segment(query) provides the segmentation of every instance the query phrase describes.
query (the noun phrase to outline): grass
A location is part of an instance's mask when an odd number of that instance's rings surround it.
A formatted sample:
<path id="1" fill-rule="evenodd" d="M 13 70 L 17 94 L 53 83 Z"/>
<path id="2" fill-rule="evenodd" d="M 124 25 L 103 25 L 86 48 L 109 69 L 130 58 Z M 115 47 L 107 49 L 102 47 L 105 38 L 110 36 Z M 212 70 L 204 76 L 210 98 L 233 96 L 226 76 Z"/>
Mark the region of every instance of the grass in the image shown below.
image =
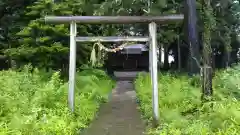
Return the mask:
<path id="1" fill-rule="evenodd" d="M 199 77 L 190 78 L 186 76 L 182 75 L 175 75 L 167 73 L 159 75 L 159 94 L 160 126 L 154 129 L 150 127 L 147 131 L 149 135 L 238 135 L 240 130 L 240 84 L 239 86 L 240 78 L 240 66 L 236 66 L 236 67 L 222 71 L 218 71 L 213 81 L 214 96 L 212 102 L 202 103 L 200 99 L 201 97 L 201 90 L 199 82 Z M 137 95 L 142 113 L 143 118 L 149 125 L 152 120 L 152 111 L 151 90 L 151 81 L 149 75 L 140 74 L 136 80 L 135 85 L 137 91 Z M 213 104 L 213 107 L 210 106 Z"/>
<path id="2" fill-rule="evenodd" d="M 40 71 L 37 69 L 32 69 L 26 66 L 23 71 L 20 72 L 11 70 L 5 71 L 0 71 L 0 134 L 3 135 L 71 135 L 80 134 L 81 130 L 87 127 L 94 118 L 101 103 L 106 102 L 109 94 L 115 83 L 101 70 L 87 70 L 77 73 L 77 80 L 75 92 L 75 113 L 70 113 L 70 112 L 67 106 L 67 83 L 61 80 L 58 71 L 51 74 Z"/>

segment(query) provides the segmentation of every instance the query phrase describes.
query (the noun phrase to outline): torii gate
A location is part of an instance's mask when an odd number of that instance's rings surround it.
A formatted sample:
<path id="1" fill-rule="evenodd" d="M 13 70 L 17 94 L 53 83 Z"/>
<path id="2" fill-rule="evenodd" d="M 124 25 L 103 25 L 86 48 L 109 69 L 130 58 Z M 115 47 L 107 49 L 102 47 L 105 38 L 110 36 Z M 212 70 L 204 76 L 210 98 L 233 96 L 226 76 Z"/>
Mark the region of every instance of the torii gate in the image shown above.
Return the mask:
<path id="1" fill-rule="evenodd" d="M 157 23 L 159 24 L 174 23 L 172 22 L 182 21 L 185 17 L 181 14 L 179 15 L 157 16 L 49 16 L 45 17 L 45 22 L 64 23 L 70 23 L 70 53 L 69 66 L 69 81 L 68 98 L 69 108 L 74 112 L 74 92 L 75 86 L 76 64 L 76 42 L 97 42 L 95 41 L 107 42 L 134 41 L 149 42 L 150 46 L 149 54 L 151 74 L 152 86 L 152 99 L 153 113 L 153 117 L 154 121 L 159 121 L 158 87 L 157 64 L 157 36 L 156 31 Z M 149 23 L 149 37 L 119 37 L 115 36 L 103 37 L 77 37 L 76 23 L 85 24 L 122 24 L 145 23 Z"/>

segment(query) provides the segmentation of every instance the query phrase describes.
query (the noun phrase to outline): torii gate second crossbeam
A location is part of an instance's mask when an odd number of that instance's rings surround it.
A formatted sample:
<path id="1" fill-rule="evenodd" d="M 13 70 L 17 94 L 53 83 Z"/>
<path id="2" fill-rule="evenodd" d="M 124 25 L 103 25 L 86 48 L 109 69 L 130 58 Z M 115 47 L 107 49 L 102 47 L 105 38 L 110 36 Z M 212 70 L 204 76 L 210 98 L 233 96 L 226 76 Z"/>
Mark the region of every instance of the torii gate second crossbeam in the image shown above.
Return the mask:
<path id="1" fill-rule="evenodd" d="M 150 68 L 152 84 L 152 96 L 153 116 L 153 120 L 158 122 L 159 118 L 159 114 L 158 91 L 158 87 L 157 64 L 157 23 L 161 24 L 172 23 L 183 20 L 185 16 L 181 15 L 170 15 L 166 16 L 49 16 L 45 17 L 45 22 L 60 23 L 70 23 L 70 43 L 69 76 L 69 80 L 68 101 L 71 111 L 74 111 L 74 91 L 75 87 L 76 65 L 76 42 L 94 42 L 98 41 L 105 42 L 110 42 L 129 41 L 133 41 L 150 42 L 150 53 L 149 57 L 150 61 Z M 76 34 L 77 34 L 76 23 L 87 24 L 122 24 L 145 23 L 149 23 L 149 37 L 77 37 Z"/>

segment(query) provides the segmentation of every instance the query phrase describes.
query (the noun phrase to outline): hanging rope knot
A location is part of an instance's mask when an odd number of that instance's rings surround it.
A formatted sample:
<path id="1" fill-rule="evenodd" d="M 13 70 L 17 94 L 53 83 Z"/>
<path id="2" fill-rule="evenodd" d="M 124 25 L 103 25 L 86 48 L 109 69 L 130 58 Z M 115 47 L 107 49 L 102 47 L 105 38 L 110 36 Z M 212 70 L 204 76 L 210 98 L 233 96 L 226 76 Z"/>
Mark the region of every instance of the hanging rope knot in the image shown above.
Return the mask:
<path id="1" fill-rule="evenodd" d="M 102 54 L 101 51 L 107 52 L 111 52 L 115 53 L 122 50 L 127 46 L 131 44 L 130 42 L 123 43 L 123 44 L 117 47 L 112 49 L 110 48 L 105 47 L 101 42 L 101 39 L 93 39 L 92 41 L 96 42 L 93 44 L 93 48 L 91 54 L 90 61 L 93 67 L 94 66 L 95 66 L 97 62 L 97 65 L 100 65 L 100 62 L 105 55 L 106 54 Z M 98 50 L 96 53 L 96 48 L 94 47 L 98 46 Z M 96 58 L 96 54 L 97 52 L 97 56 Z"/>

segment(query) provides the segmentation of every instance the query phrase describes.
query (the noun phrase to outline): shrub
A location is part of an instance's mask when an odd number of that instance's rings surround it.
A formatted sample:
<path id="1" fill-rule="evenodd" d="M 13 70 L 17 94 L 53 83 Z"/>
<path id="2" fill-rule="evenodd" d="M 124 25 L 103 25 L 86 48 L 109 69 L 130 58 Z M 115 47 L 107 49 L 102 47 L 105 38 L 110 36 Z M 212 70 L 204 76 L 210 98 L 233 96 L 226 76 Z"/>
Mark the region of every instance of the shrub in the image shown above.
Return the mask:
<path id="1" fill-rule="evenodd" d="M 87 74 L 85 71 L 77 73 L 77 80 L 75 92 L 75 110 L 74 114 L 69 111 L 67 104 L 67 84 L 60 79 L 59 72 L 53 73 L 51 77 L 47 79 L 48 74 L 35 69 L 31 73 L 29 68 L 25 68 L 23 71 L 19 72 L 11 70 L 0 72 L 0 91 L 1 89 L 0 98 L 0 134 L 3 135 L 7 134 L 16 135 L 22 134 L 27 135 L 31 134 L 38 135 L 55 135 L 64 134 L 68 135 L 79 134 L 82 129 L 87 127 L 89 123 L 95 116 L 100 104 L 107 100 L 108 95 L 114 84 L 103 71 L 95 70 L 89 71 Z"/>
<path id="2" fill-rule="evenodd" d="M 179 76 L 168 74 L 160 74 L 158 83 L 159 85 L 159 100 L 160 122 L 160 126 L 155 129 L 149 128 L 148 134 L 153 135 L 220 135 L 237 135 L 240 128 L 240 103 L 238 99 L 240 88 L 238 84 L 240 80 L 239 68 L 233 68 L 223 71 L 219 71 L 214 79 L 213 83 L 214 91 L 214 97 L 212 102 L 204 103 L 201 102 L 201 89 L 197 82 L 197 77 L 191 78 L 184 76 Z M 138 99 L 140 102 L 140 109 L 142 112 L 143 117 L 149 124 L 152 119 L 152 112 L 148 110 L 152 110 L 151 91 L 151 81 L 149 75 L 139 74 L 138 78 L 136 79 L 135 84 Z"/>

